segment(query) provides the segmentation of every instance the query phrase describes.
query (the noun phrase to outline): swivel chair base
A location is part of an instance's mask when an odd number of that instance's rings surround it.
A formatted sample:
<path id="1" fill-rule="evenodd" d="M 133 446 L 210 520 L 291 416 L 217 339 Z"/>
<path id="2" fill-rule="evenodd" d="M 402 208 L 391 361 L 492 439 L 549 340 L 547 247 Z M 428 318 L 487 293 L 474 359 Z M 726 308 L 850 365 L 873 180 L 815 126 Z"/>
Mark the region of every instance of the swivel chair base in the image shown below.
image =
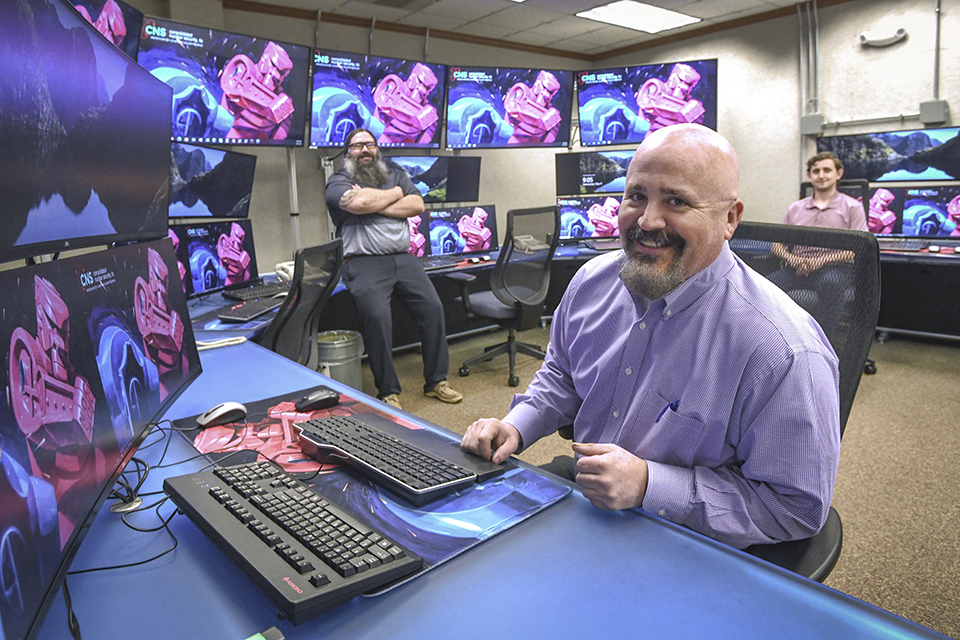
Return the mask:
<path id="1" fill-rule="evenodd" d="M 483 354 L 465 361 L 459 370 L 459 375 L 464 378 L 470 374 L 469 366 L 481 362 L 489 361 L 502 354 L 509 354 L 509 374 L 508 383 L 513 388 L 519 385 L 519 379 L 515 374 L 516 353 L 520 353 L 541 359 L 545 359 L 545 354 L 539 346 L 528 343 L 516 341 L 514 329 L 510 328 L 507 342 L 486 348 Z"/>

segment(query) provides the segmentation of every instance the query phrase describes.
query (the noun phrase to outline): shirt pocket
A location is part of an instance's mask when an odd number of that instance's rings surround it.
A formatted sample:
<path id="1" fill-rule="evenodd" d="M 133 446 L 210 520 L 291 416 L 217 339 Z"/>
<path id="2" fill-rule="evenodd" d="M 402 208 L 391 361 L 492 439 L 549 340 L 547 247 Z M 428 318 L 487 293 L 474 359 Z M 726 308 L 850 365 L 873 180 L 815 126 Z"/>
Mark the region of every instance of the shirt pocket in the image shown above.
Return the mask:
<path id="1" fill-rule="evenodd" d="M 674 409 L 671 405 L 677 401 L 677 394 L 669 397 L 652 389 L 646 396 L 634 422 L 618 443 L 640 457 L 649 460 L 677 466 L 692 467 L 701 443 L 705 426 L 699 419 L 683 414 L 684 407 L 682 397 Z"/>

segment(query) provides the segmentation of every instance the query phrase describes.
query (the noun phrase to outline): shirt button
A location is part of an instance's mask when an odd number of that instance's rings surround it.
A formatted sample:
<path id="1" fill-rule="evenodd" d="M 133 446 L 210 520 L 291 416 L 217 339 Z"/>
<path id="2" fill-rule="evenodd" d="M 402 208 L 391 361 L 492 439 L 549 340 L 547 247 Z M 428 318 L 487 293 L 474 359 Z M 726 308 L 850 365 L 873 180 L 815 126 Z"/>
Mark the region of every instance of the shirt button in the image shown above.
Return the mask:
<path id="1" fill-rule="evenodd" d="M 626 375 L 632 375 L 632 369 L 631 367 L 627 367 L 625 371 Z"/>
<path id="2" fill-rule="evenodd" d="M 672 310 L 668 309 L 665 312 L 665 316 L 670 317 L 672 314 Z"/>
<path id="3" fill-rule="evenodd" d="M 619 418 L 620 414 L 621 413 L 617 410 L 616 409 L 613 413 L 613 415 L 615 418 Z"/>
<path id="4" fill-rule="evenodd" d="M 646 328 L 646 326 L 645 322 L 642 322 L 638 325 L 641 330 L 642 330 Z"/>
<path id="5" fill-rule="evenodd" d="M 664 517 L 666 513 L 664 509 L 662 509 L 658 511 L 658 515 L 662 517 Z"/>

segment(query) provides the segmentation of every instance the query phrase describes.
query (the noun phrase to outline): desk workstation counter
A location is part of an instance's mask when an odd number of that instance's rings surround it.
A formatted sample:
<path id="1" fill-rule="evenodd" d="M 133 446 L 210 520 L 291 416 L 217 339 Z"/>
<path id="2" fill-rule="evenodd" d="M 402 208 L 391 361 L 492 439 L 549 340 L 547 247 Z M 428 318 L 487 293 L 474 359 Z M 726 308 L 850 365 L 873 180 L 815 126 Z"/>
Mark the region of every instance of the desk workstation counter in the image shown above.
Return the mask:
<path id="1" fill-rule="evenodd" d="M 488 638 L 494 635 L 519 638 L 626 637 L 689 637 L 906 638 L 943 637 L 915 624 L 644 512 L 601 512 L 575 490 L 571 496 L 408 583 L 374 598 L 356 598 L 298 626 L 277 618 L 276 609 L 252 581 L 184 516 L 174 516 L 169 526 L 180 542 L 174 551 L 153 562 L 139 566 L 70 576 L 68 582 L 74 611 L 85 635 L 91 638 L 194 638 L 239 640 L 276 625 L 286 638 Z M 203 373 L 164 416 L 173 419 L 195 415 L 224 400 L 251 401 L 323 384 L 368 402 L 374 400 L 251 343 L 202 352 Z M 104 507 L 71 566 L 75 570 L 133 562 L 154 556 L 172 546 L 167 532 L 135 533 Z M 152 471 L 143 491 L 158 491 L 164 477 L 191 473 L 207 464 L 181 435 L 172 433 L 165 462 L 190 461 Z M 63 599 L 57 598 L 38 637 L 48 640 L 70 637 Z M 127 518 L 144 529 L 158 526 L 151 511 Z M 160 442 L 138 454 L 154 465 L 166 443 Z M 167 503 L 160 512 L 168 517 L 173 508 Z"/>

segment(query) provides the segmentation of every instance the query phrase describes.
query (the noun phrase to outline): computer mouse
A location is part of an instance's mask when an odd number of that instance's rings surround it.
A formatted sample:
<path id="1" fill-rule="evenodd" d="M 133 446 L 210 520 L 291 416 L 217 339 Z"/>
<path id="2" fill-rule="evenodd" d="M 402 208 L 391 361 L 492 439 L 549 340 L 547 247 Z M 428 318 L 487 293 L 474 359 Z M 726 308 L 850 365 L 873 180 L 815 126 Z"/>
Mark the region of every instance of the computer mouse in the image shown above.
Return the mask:
<path id="1" fill-rule="evenodd" d="M 216 405 L 197 417 L 197 423 L 200 428 L 207 428 L 240 421 L 246 417 L 247 411 L 244 405 L 237 402 L 229 401 Z"/>
<path id="2" fill-rule="evenodd" d="M 938 245 L 928 245 L 927 250 L 928 248 L 928 252 L 935 253 L 941 252 L 940 251 L 940 246 Z"/>
<path id="3" fill-rule="evenodd" d="M 331 389 L 321 386 L 297 401 L 295 405 L 296 410 L 305 412 L 332 407 L 337 405 L 340 401 L 340 395 Z"/>
<path id="4" fill-rule="evenodd" d="M 467 260 L 472 264 L 477 264 L 481 262 L 481 259 L 477 257 L 472 257 Z"/>

